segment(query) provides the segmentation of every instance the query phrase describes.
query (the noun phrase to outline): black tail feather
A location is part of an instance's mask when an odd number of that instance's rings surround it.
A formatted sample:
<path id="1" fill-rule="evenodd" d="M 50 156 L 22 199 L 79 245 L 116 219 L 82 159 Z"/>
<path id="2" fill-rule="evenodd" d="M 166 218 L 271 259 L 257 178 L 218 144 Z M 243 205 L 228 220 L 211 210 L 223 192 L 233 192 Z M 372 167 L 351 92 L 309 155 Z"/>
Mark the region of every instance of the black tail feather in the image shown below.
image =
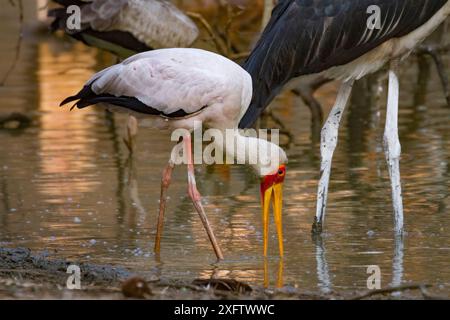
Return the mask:
<path id="1" fill-rule="evenodd" d="M 60 103 L 60 107 L 61 107 L 69 103 L 75 101 L 79 101 L 75 104 L 79 109 L 81 104 L 84 107 L 94 104 L 96 103 L 91 103 L 86 105 L 87 102 L 90 101 L 97 96 L 92 90 L 89 84 L 83 87 L 83 88 L 80 92 L 73 96 L 71 96 L 67 98 Z"/>
<path id="2" fill-rule="evenodd" d="M 72 106 L 70 110 L 75 108 L 82 109 L 95 104 L 104 103 L 108 105 L 113 105 L 134 112 L 148 115 L 161 116 L 169 118 L 182 118 L 190 115 L 181 108 L 174 112 L 167 114 L 162 111 L 147 105 L 134 97 L 122 96 L 116 96 L 109 94 L 95 94 L 91 89 L 90 85 L 86 85 L 78 94 L 66 98 L 59 106 L 63 106 L 71 102 L 76 101 L 76 103 Z M 201 111 L 208 106 L 205 106 L 196 112 Z"/>
<path id="3" fill-rule="evenodd" d="M 47 16 L 55 19 L 51 22 L 50 28 L 51 32 L 55 32 L 58 30 L 64 30 L 65 28 L 65 23 L 67 19 L 67 14 L 65 9 L 59 8 L 57 9 L 53 9 L 48 11 Z"/>

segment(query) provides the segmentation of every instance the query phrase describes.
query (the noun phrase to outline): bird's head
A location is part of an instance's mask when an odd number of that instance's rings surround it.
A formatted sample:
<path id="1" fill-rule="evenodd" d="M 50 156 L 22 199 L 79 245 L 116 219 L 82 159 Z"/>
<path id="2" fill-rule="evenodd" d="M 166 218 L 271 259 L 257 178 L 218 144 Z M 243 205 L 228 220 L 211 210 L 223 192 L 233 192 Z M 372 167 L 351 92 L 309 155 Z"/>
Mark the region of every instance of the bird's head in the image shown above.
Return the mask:
<path id="1" fill-rule="evenodd" d="M 279 250 L 280 257 L 282 257 L 284 253 L 283 246 L 282 223 L 283 184 L 285 179 L 286 173 L 287 156 L 281 148 L 273 144 L 270 146 L 274 152 L 271 153 L 270 162 L 266 165 L 259 165 L 259 170 L 261 182 L 260 186 L 264 229 L 264 256 L 267 256 L 268 246 L 268 230 L 270 206 L 271 202 L 274 213 L 274 218 L 278 234 Z"/>
<path id="2" fill-rule="evenodd" d="M 283 149 L 276 144 L 266 140 L 237 134 L 237 142 L 236 153 L 237 159 L 247 159 L 261 179 L 261 195 L 264 224 L 264 255 L 267 256 L 268 238 L 268 228 L 270 204 L 272 203 L 278 233 L 279 245 L 279 250 L 280 256 L 283 256 L 282 225 L 281 212 L 282 214 L 282 198 L 283 184 L 286 174 L 286 165 L 288 161 L 286 154 Z M 234 155 L 234 149 L 225 149 Z"/>

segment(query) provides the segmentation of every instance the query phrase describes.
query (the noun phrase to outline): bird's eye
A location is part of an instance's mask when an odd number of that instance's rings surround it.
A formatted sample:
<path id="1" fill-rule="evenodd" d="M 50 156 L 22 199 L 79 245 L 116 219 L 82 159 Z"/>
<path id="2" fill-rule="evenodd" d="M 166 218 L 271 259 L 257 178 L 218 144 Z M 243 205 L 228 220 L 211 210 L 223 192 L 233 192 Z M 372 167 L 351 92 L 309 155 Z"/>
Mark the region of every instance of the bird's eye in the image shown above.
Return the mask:
<path id="1" fill-rule="evenodd" d="M 278 175 L 280 175 L 280 176 L 284 174 L 283 170 L 279 169 L 281 170 L 278 170 Z"/>

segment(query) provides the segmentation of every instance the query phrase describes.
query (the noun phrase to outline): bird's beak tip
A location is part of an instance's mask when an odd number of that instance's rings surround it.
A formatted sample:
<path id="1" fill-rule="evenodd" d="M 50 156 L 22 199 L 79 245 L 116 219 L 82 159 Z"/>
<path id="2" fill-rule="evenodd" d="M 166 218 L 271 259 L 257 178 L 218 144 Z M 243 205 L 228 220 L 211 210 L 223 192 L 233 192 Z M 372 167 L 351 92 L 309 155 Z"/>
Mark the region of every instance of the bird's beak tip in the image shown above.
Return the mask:
<path id="1" fill-rule="evenodd" d="M 283 198 L 282 193 L 283 187 L 283 183 L 281 182 L 268 187 L 262 187 L 261 190 L 262 202 L 263 216 L 264 240 L 264 256 L 267 257 L 268 245 L 268 236 L 269 216 L 270 206 L 271 200 L 274 213 L 274 218 L 278 235 L 279 249 L 279 254 L 282 258 L 284 254 L 283 243 L 282 212 L 282 204 Z"/>

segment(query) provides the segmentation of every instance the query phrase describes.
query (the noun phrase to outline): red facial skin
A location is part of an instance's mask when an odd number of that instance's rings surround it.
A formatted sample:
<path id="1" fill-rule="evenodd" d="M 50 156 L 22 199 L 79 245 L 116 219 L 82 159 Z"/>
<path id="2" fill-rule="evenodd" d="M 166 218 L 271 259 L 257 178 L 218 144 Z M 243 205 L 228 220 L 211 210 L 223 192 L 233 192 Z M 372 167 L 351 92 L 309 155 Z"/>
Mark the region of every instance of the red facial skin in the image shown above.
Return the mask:
<path id="1" fill-rule="evenodd" d="M 264 194 L 267 189 L 274 185 L 279 183 L 283 183 L 285 178 L 286 173 L 286 169 L 285 165 L 281 165 L 277 171 L 277 172 L 271 175 L 268 175 L 264 177 L 261 183 L 261 194 L 264 198 Z"/>

